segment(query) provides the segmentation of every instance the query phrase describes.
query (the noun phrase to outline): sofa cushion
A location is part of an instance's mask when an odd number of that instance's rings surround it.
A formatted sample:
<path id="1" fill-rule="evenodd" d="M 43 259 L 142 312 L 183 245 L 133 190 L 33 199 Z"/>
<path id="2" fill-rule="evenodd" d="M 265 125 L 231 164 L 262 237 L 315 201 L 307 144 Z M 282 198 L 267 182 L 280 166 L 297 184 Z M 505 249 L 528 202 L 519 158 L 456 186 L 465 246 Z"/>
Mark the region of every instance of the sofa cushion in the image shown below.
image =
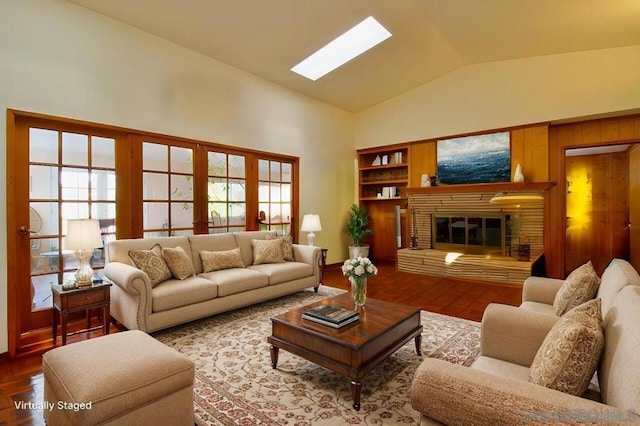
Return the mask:
<path id="1" fill-rule="evenodd" d="M 252 240 L 253 258 L 253 265 L 256 265 L 268 263 L 281 263 L 285 262 L 282 247 L 282 240 Z"/>
<path id="2" fill-rule="evenodd" d="M 640 370 L 638 366 L 640 353 L 640 286 L 628 285 L 621 290 L 616 297 L 608 314 L 604 320 L 604 326 L 605 346 L 598 372 L 598 378 L 603 402 L 625 410 L 630 410 L 640 415 Z"/>
<path id="3" fill-rule="evenodd" d="M 263 273 L 246 268 L 234 268 L 199 274 L 199 276 L 210 280 L 218 286 L 218 297 L 222 297 L 268 286 L 268 277 Z"/>
<path id="4" fill-rule="evenodd" d="M 196 274 L 202 273 L 204 269 L 201 262 L 200 251 L 227 251 L 237 248 L 236 240 L 233 234 L 229 233 L 223 233 L 219 234 L 192 235 L 188 237 L 189 243 L 191 247 L 191 253 L 193 258 L 193 262 Z"/>
<path id="5" fill-rule="evenodd" d="M 223 251 L 200 251 L 199 255 L 202 261 L 203 273 L 226 269 L 237 268 L 242 268 L 245 266 L 242 259 L 240 248 L 235 248 L 235 249 Z"/>
<path id="6" fill-rule="evenodd" d="M 152 287 L 171 278 L 172 274 L 165 260 L 162 255 L 162 247 L 158 244 L 154 244 L 150 250 L 131 250 L 128 252 L 130 257 L 138 268 L 144 272 L 149 276 Z"/>
<path id="7" fill-rule="evenodd" d="M 245 231 L 243 232 L 239 232 L 233 233 L 234 239 L 235 237 L 237 247 L 240 247 L 242 254 L 244 265 L 248 266 L 253 263 L 253 250 L 251 240 L 258 239 L 265 240 L 268 231 Z"/>
<path id="8" fill-rule="evenodd" d="M 600 299 L 593 299 L 571 310 L 566 314 L 552 327 L 537 353 L 530 368 L 529 375 L 529 381 L 533 383 L 574 395 L 582 395 L 587 389 L 600 359 L 604 344 L 604 338 L 602 329 L 601 308 Z"/>
<path id="9" fill-rule="evenodd" d="M 204 301 L 213 299 L 218 296 L 218 290 L 217 285 L 209 280 L 199 277 L 194 276 L 183 280 L 172 279 L 163 282 L 152 289 L 152 312 L 159 312 Z"/>
<path id="10" fill-rule="evenodd" d="M 602 275 L 600 285 L 596 296 L 602 300 L 602 313 L 603 321 L 606 321 L 607 314 L 612 306 L 618 292 L 628 285 L 640 286 L 640 275 L 628 261 L 621 259 L 613 259 L 605 269 Z"/>
<path id="11" fill-rule="evenodd" d="M 184 279 L 195 275 L 195 271 L 191 259 L 182 247 L 179 246 L 174 248 L 162 248 L 162 255 L 166 262 L 173 276 L 174 277 L 180 280 L 184 280 Z"/>
<path id="12" fill-rule="evenodd" d="M 285 262 L 283 263 L 263 264 L 250 266 L 247 268 L 256 271 L 257 271 L 268 276 L 269 280 L 269 285 L 273 285 L 291 281 L 311 276 L 313 275 L 313 267 L 309 264 L 298 262 Z"/>
<path id="13" fill-rule="evenodd" d="M 285 261 L 295 261 L 293 250 L 293 239 L 291 235 L 277 236 L 276 232 L 269 232 L 266 236 L 266 240 L 271 240 L 278 239 L 282 241 L 282 245 L 283 255 Z"/>
<path id="14" fill-rule="evenodd" d="M 594 298 L 600 283 L 600 279 L 593 268 L 591 261 L 589 261 L 571 272 L 563 284 L 558 291 L 554 300 L 553 306 L 556 315 L 561 316 L 568 312 L 571 309 L 589 300 Z"/>

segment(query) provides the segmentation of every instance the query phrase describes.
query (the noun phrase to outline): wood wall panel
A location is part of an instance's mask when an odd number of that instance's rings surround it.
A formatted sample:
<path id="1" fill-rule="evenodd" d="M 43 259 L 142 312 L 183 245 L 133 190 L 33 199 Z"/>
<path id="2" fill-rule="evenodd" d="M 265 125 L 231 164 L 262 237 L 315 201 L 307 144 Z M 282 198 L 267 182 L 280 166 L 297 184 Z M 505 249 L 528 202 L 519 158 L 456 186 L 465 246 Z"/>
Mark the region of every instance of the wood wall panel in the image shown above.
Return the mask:
<path id="1" fill-rule="evenodd" d="M 636 270 L 640 270 L 640 180 L 640 145 L 634 145 L 629 152 L 629 201 L 630 243 L 629 247 L 630 251 L 630 261 Z"/>
<path id="2" fill-rule="evenodd" d="M 548 163 L 549 155 L 548 141 L 549 135 L 547 123 L 540 125 L 534 125 L 516 129 L 511 131 L 511 171 L 513 176 L 517 164 L 521 164 L 525 180 L 529 182 L 543 182 L 549 180 L 549 167 Z"/>
<path id="3" fill-rule="evenodd" d="M 421 182 L 421 175 L 426 173 L 431 176 L 435 176 L 437 168 L 436 159 L 436 151 L 437 145 L 435 141 L 427 141 L 423 142 L 419 142 L 409 145 L 409 187 L 419 187 Z"/>

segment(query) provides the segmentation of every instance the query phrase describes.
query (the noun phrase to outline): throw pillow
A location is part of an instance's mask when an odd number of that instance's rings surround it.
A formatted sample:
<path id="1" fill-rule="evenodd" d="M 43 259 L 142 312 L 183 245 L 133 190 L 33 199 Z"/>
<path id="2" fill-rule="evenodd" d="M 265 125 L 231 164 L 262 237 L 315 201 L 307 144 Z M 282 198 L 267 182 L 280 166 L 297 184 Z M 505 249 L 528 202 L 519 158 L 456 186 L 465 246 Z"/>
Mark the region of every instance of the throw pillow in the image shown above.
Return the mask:
<path id="1" fill-rule="evenodd" d="M 285 262 L 281 240 L 260 240 L 252 239 L 253 257 L 253 265 L 269 263 L 281 263 Z"/>
<path id="2" fill-rule="evenodd" d="M 172 274 L 166 262 L 162 256 L 162 249 L 159 244 L 155 244 L 150 250 L 131 250 L 128 252 L 129 256 L 137 267 L 149 276 L 152 287 L 171 278 Z"/>
<path id="3" fill-rule="evenodd" d="M 174 277 L 182 280 L 195 275 L 195 270 L 192 261 L 182 247 L 179 246 L 175 248 L 162 248 L 162 255 L 166 262 Z"/>
<path id="4" fill-rule="evenodd" d="M 568 312 L 571 309 L 589 300 L 593 299 L 600 284 L 600 279 L 593 268 L 591 261 L 588 262 L 571 272 L 556 294 L 553 305 L 554 309 L 556 315 L 561 316 Z"/>
<path id="5" fill-rule="evenodd" d="M 280 239 L 282 243 L 283 256 L 285 261 L 295 261 L 293 251 L 293 240 L 291 235 L 277 236 L 277 234 L 273 232 L 270 232 L 266 234 L 265 240 L 269 240 Z"/>
<path id="6" fill-rule="evenodd" d="M 218 270 L 236 268 L 244 268 L 245 266 L 242 259 L 240 247 L 234 249 L 225 251 L 199 251 L 202 262 L 204 272 L 210 272 Z"/>
<path id="7" fill-rule="evenodd" d="M 587 302 L 571 310 L 559 320 L 551 329 L 537 352 L 529 371 L 529 381 L 536 384 L 577 396 L 583 395 L 587 389 L 599 362 L 604 346 L 604 336 L 603 336 L 600 299 L 595 299 Z"/>

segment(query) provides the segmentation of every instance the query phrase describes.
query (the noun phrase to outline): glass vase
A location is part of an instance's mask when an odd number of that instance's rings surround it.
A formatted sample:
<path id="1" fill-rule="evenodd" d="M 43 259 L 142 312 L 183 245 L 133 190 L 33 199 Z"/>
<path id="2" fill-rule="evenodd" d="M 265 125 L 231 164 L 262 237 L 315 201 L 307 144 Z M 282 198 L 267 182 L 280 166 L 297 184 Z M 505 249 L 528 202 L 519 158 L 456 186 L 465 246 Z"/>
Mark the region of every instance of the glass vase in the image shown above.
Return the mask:
<path id="1" fill-rule="evenodd" d="M 351 294 L 355 304 L 357 307 L 361 307 L 365 305 L 366 300 L 367 288 L 367 277 L 362 278 L 350 277 L 349 280 L 351 284 Z"/>

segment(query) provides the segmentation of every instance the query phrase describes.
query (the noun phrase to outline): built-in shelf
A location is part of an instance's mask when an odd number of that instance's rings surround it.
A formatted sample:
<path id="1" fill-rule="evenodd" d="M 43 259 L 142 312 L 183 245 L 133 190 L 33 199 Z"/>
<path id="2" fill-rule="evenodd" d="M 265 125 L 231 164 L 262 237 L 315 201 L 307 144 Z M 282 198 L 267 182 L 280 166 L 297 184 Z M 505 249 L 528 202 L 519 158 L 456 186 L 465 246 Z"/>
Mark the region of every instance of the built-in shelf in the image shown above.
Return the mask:
<path id="1" fill-rule="evenodd" d="M 468 193 L 491 192 L 498 192 L 502 191 L 515 192 L 544 191 L 548 190 L 557 184 L 554 182 L 499 182 L 495 183 L 462 184 L 454 185 L 443 185 L 427 187 L 410 187 L 402 188 L 401 196 L 405 197 L 409 194 L 449 193 Z"/>

